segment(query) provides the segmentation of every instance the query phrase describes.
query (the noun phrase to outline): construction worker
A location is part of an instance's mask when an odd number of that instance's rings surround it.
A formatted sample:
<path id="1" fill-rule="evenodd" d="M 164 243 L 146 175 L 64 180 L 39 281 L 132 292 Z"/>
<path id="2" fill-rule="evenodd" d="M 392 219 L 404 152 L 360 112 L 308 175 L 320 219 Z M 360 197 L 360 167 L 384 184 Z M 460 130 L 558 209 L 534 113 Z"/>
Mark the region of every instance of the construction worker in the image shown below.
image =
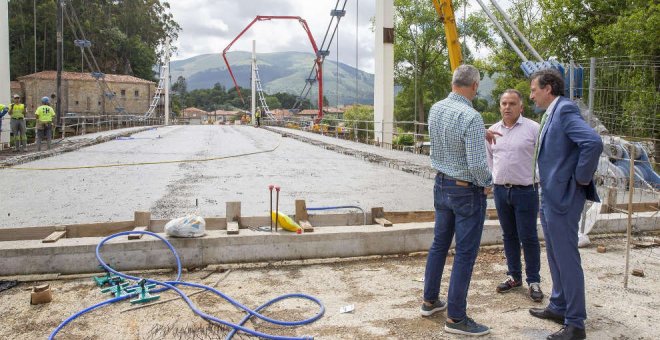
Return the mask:
<path id="1" fill-rule="evenodd" d="M 23 152 L 27 151 L 27 145 L 26 124 L 25 117 L 26 113 L 24 104 L 20 103 L 20 97 L 18 94 L 14 94 L 12 104 L 10 104 L 8 113 L 11 118 L 10 125 L 12 136 L 13 134 L 15 148 L 13 152 L 18 152 L 20 148 Z M 20 144 L 22 147 L 18 148 Z"/>
<path id="2" fill-rule="evenodd" d="M 8 107 L 7 107 L 3 104 L 0 103 L 0 133 L 2 130 L 2 120 L 4 116 L 8 113 Z"/>
<path id="3" fill-rule="evenodd" d="M 256 126 L 259 127 L 260 127 L 260 120 L 263 108 L 258 108 L 255 113 L 256 122 Z"/>
<path id="4" fill-rule="evenodd" d="M 51 147 L 52 131 L 52 122 L 55 115 L 55 111 L 50 105 L 49 107 L 50 99 L 47 97 L 43 97 L 41 101 L 43 105 L 37 108 L 35 112 L 36 119 L 37 151 L 40 151 L 41 147 L 41 142 L 45 136 L 47 140 L 47 148 L 49 151 Z"/>

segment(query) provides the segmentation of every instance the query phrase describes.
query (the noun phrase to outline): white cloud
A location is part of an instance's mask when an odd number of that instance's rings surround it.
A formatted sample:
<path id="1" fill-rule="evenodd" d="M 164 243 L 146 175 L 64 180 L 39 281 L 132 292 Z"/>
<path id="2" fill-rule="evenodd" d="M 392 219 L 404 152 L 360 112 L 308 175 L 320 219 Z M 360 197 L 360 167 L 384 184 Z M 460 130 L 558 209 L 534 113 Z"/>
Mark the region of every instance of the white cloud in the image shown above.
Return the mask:
<path id="1" fill-rule="evenodd" d="M 268 16 L 298 16 L 306 21 L 319 49 L 331 19 L 330 11 L 339 3 L 341 7 L 345 1 L 329 0 L 309 0 L 305 1 L 295 0 L 171 0 L 170 4 L 174 19 L 183 27 L 175 44 L 179 50 L 174 59 L 183 59 L 206 53 L 220 53 L 257 15 Z M 353 0 L 346 3 L 346 15 L 341 20 L 338 33 L 330 47 L 329 60 L 337 60 L 337 40 L 339 44 L 339 61 L 348 65 L 355 66 L 356 62 L 361 70 L 373 73 L 374 67 L 373 53 L 374 49 L 374 34 L 371 30 L 371 19 L 375 14 L 375 0 Z M 256 40 L 257 52 L 261 53 L 291 51 L 313 52 L 310 42 L 300 23 L 294 20 L 273 20 L 257 22 L 231 47 L 230 51 L 252 51 L 252 40 Z"/>

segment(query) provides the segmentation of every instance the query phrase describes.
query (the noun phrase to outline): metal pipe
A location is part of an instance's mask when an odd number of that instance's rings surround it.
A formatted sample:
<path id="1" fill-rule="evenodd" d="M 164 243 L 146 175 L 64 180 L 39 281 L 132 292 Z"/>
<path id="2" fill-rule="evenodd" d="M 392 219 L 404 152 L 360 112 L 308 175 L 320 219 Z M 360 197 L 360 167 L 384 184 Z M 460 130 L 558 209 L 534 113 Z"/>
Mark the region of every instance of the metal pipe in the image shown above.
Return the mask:
<path id="1" fill-rule="evenodd" d="M 481 0 L 477 0 L 482 9 L 489 18 L 498 29 L 503 37 L 516 53 L 523 61 L 527 62 L 528 60 L 513 41 L 490 11 Z"/>
<path id="2" fill-rule="evenodd" d="M 588 116 L 587 118 L 589 123 L 592 127 L 595 126 L 595 122 L 593 125 L 592 122 L 595 96 L 596 76 L 596 58 L 591 56 L 590 61 L 590 69 L 589 86 L 588 109 Z"/>
<path id="3" fill-rule="evenodd" d="M 272 184 L 268 186 L 268 187 L 270 194 L 270 207 L 269 211 L 270 229 L 271 233 L 273 230 L 272 212 L 273 206 L 273 190 L 274 186 Z M 277 216 L 276 217 L 277 219 Z"/>
<path id="4" fill-rule="evenodd" d="M 630 147 L 630 152 L 629 156 L 630 160 L 629 175 L 629 189 L 628 206 L 627 229 L 626 255 L 625 258 L 624 284 L 624 288 L 628 288 L 630 254 L 631 244 L 632 224 L 633 202 L 634 184 L 635 174 L 634 167 L 635 151 L 635 147 L 631 142 Z"/>
<path id="5" fill-rule="evenodd" d="M 569 88 L 570 94 L 569 92 L 569 97 L 572 101 L 574 98 L 575 86 L 575 82 L 574 77 L 575 69 L 573 60 L 571 60 L 569 66 Z"/>
<path id="6" fill-rule="evenodd" d="M 491 2 L 498 11 L 513 30 L 514 32 L 527 48 L 534 56 L 538 61 L 543 62 L 544 60 L 540 55 L 532 46 L 529 42 L 519 30 L 507 14 L 499 5 L 495 0 L 491 0 Z"/>
<path id="7" fill-rule="evenodd" d="M 276 194 L 276 211 L 275 228 L 276 233 L 278 230 L 279 210 L 279 196 L 280 188 L 279 186 L 275 186 Z"/>

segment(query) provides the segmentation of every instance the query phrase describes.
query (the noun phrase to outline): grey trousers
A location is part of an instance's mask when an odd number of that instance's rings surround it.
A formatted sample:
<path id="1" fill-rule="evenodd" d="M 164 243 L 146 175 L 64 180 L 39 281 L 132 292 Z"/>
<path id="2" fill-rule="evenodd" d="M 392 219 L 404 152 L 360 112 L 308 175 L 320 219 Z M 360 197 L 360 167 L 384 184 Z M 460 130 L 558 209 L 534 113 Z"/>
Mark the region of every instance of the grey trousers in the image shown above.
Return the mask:
<path id="1" fill-rule="evenodd" d="M 36 130 L 36 137 L 37 151 L 41 151 L 41 143 L 44 137 L 47 139 L 47 148 L 49 151 L 51 147 L 52 131 L 52 123 L 42 123 L 39 129 Z"/>
<path id="2" fill-rule="evenodd" d="M 14 142 L 15 150 L 19 150 L 19 145 L 22 145 L 22 150 L 26 150 L 27 148 L 26 124 L 25 119 L 16 119 L 12 118 L 10 121 L 11 132 L 14 137 Z"/>

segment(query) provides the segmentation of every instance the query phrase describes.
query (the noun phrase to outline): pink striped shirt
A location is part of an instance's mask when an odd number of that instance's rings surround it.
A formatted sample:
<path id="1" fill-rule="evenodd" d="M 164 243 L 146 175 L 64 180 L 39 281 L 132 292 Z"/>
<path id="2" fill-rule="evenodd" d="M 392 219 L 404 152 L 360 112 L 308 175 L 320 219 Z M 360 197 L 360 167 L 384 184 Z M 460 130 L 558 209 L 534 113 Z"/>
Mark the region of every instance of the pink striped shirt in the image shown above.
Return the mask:
<path id="1" fill-rule="evenodd" d="M 492 145 L 487 143 L 487 161 L 493 177 L 493 183 L 501 185 L 507 184 L 518 185 L 529 185 L 533 184 L 533 165 L 535 145 L 539 130 L 539 124 L 532 120 L 526 118 L 521 115 L 515 124 L 511 127 L 506 127 L 502 120 L 490 127 L 489 130 L 501 133 L 503 136 L 496 138 L 496 144 Z"/>

